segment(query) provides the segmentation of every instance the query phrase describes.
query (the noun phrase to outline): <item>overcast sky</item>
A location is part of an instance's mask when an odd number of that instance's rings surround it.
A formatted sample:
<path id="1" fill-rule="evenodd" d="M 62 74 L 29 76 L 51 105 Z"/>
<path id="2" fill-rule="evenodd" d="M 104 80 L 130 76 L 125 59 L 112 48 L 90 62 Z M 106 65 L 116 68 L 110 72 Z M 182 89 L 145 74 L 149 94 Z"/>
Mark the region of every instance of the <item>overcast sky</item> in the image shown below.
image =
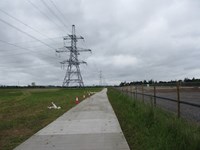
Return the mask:
<path id="1" fill-rule="evenodd" d="M 188 78 L 200 78 L 200 12 L 200 0 L 42 0 L 12 0 L 0 0 L 0 85 L 27 85 L 34 81 L 38 85 L 62 85 L 66 70 L 61 68 L 59 62 L 67 58 L 67 53 L 60 56 L 55 54 L 55 49 L 63 47 L 63 41 L 62 37 L 70 33 L 72 24 L 76 24 L 76 33 L 83 36 L 86 40 L 78 43 L 80 47 L 92 49 L 92 53 L 85 53 L 80 55 L 79 59 L 85 61 L 89 64 L 80 66 L 85 85 L 95 85 L 99 84 L 99 73 L 101 69 L 105 84 L 118 84 L 122 81 L 152 80 L 172 80 Z"/>

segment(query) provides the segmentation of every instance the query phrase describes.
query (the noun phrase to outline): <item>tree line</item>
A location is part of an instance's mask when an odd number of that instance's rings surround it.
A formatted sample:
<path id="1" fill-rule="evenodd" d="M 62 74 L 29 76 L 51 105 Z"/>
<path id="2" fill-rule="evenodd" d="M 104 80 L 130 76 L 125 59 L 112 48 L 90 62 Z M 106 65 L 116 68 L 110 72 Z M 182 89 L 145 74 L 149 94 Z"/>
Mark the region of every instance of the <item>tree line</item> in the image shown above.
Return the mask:
<path id="1" fill-rule="evenodd" d="M 154 81 L 153 79 L 146 81 L 148 80 L 139 81 L 125 82 L 127 81 L 121 82 L 119 86 L 123 86 L 138 85 L 154 85 L 165 86 L 176 85 L 178 83 L 182 85 L 190 86 L 190 85 L 194 86 L 197 85 L 195 86 L 200 86 L 200 79 L 196 79 L 193 77 L 192 79 L 188 78 L 186 78 L 183 80 L 179 80 L 163 81 Z"/>

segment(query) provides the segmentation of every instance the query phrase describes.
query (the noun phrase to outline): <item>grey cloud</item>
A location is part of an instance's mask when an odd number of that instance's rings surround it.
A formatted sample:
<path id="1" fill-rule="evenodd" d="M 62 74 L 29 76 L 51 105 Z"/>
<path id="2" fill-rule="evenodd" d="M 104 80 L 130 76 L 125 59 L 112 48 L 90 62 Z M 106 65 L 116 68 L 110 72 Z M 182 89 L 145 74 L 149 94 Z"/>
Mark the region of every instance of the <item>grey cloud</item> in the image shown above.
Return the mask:
<path id="1" fill-rule="evenodd" d="M 75 0 L 71 1 L 67 0 L 53 0 L 64 15 L 64 20 L 67 26 L 67 28 L 60 24 L 56 17 L 52 15 L 39 0 L 31 1 L 56 22 L 57 26 L 51 21 L 40 13 L 26 1 L 17 0 L 13 1 L 9 0 L 0 2 L 2 9 L 21 20 L 27 24 L 37 29 L 43 34 L 49 37 L 61 37 L 54 39 L 56 41 L 49 40 L 37 33 L 20 24 L 0 13 L 0 17 L 54 47 L 58 48 L 63 46 L 61 36 L 69 34 L 72 24 L 76 24 L 77 34 L 85 37 L 85 43 L 81 41 L 79 47 L 87 47 L 93 50 L 92 54 L 83 54 L 79 59 L 84 59 L 88 62 L 88 66 L 81 66 L 83 77 L 86 85 L 99 84 L 99 71 L 102 70 L 104 78 L 108 84 L 118 84 L 122 81 L 145 80 L 153 79 L 156 80 L 165 80 L 178 79 L 186 77 L 200 77 L 200 70 L 198 66 L 200 62 L 200 55 L 199 51 L 200 45 L 200 31 L 199 27 L 200 23 L 200 13 L 199 15 L 200 2 L 196 0 L 172 0 L 166 1 L 154 0 L 150 1 L 146 0 Z M 27 85 L 34 81 L 37 84 L 43 84 L 47 85 L 52 84 L 61 85 L 66 71 L 61 69 L 59 62 L 68 56 L 64 55 L 60 58 L 56 56 L 54 51 L 38 42 L 26 42 L 20 45 L 35 52 L 30 52 L 0 43 L 0 84 L 16 84 L 17 79 L 22 84 Z M 31 38 L 15 30 L 0 22 L 0 39 L 13 43 L 17 43 L 25 41 L 34 41 Z M 45 0 L 51 7 L 56 12 L 55 8 L 51 5 L 50 1 Z M 18 55 L 5 56 L 11 54 L 22 53 Z"/>

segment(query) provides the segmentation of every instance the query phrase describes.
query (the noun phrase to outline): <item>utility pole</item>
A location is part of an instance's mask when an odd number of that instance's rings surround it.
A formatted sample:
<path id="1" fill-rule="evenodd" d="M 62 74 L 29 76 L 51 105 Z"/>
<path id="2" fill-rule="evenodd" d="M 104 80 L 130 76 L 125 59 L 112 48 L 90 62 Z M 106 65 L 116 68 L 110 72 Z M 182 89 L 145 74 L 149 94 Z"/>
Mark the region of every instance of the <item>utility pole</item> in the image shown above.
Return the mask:
<path id="1" fill-rule="evenodd" d="M 64 43 L 67 43 L 67 41 L 70 41 L 71 45 L 69 46 L 64 45 L 64 47 L 58 50 L 56 50 L 57 53 L 61 53 L 65 52 L 70 54 L 68 59 L 61 62 L 60 62 L 63 66 L 64 68 L 66 63 L 67 65 L 67 69 L 62 86 L 64 87 L 75 86 L 83 87 L 84 85 L 80 69 L 79 65 L 82 64 L 86 64 L 86 62 L 84 61 L 79 61 L 78 56 L 79 54 L 80 56 L 80 52 L 87 52 L 92 50 L 88 49 L 77 48 L 77 44 L 78 40 L 83 39 L 85 39 L 81 36 L 76 36 L 75 27 L 75 25 L 72 25 L 72 34 L 67 36 L 63 37 Z"/>

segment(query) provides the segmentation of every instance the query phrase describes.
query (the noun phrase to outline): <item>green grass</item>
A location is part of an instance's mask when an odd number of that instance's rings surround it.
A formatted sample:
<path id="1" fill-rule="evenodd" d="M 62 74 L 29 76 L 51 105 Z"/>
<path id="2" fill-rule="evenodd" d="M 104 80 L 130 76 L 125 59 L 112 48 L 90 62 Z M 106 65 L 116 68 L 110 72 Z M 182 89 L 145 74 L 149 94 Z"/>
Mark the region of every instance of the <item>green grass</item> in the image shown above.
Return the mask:
<path id="1" fill-rule="evenodd" d="M 152 108 L 151 106 L 138 101 L 134 100 L 127 96 L 122 94 L 118 91 L 110 88 L 108 91 L 108 96 L 111 103 L 120 123 L 121 127 L 129 145 L 132 150 L 200 150 L 200 126 L 188 122 L 182 119 L 178 119 L 175 115 L 164 111 L 158 108 Z"/>
<path id="2" fill-rule="evenodd" d="M 81 99 L 82 101 L 84 93 L 86 95 L 87 91 L 99 91 L 101 88 L 86 88 L 80 89 L 75 89 L 0 89 L 0 149 L 5 150 L 10 150 L 14 148 L 39 130 L 54 120 L 75 105 L 75 97 L 78 96 L 80 101 Z M 54 102 L 57 106 L 61 106 L 61 109 L 57 110 L 50 110 L 46 107 L 51 105 L 51 102 Z"/>

